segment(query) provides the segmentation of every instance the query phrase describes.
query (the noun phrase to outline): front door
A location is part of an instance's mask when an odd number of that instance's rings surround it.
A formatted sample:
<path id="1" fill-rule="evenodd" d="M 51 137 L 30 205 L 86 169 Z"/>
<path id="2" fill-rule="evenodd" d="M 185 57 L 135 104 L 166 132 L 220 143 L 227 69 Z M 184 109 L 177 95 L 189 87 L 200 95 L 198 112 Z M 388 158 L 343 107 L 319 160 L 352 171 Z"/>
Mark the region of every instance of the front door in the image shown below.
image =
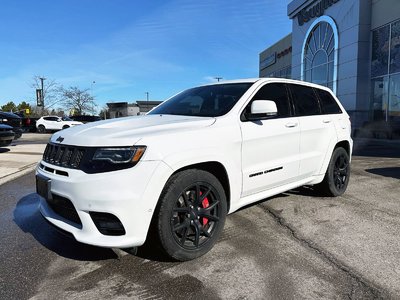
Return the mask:
<path id="1" fill-rule="evenodd" d="M 242 141 L 242 174 L 243 178 L 242 197 L 250 195 L 292 182 L 297 179 L 299 171 L 299 153 L 300 133 L 298 117 L 292 117 L 292 110 L 288 100 L 286 84 L 280 83 L 270 83 L 263 86 L 255 95 L 245 109 L 249 112 L 252 100 L 271 100 L 276 103 L 278 110 L 278 115 L 271 119 L 255 121 L 241 121 Z"/>

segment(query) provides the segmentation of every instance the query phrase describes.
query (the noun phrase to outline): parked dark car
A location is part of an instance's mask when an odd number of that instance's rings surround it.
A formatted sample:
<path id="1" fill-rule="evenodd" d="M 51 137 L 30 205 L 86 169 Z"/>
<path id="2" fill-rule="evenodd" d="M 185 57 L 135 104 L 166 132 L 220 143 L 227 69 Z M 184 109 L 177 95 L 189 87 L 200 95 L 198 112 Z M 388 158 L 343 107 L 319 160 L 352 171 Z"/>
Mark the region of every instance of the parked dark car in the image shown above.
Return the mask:
<path id="1" fill-rule="evenodd" d="M 4 147 L 10 145 L 14 138 L 15 134 L 12 127 L 8 125 L 2 124 L 0 124 L 0 147 Z"/>
<path id="2" fill-rule="evenodd" d="M 0 124 L 3 124 L 11 126 L 13 131 L 15 134 L 14 140 L 15 139 L 17 139 L 21 137 L 22 135 L 22 118 L 17 115 L 13 113 L 5 112 L 0 111 Z"/>
<path id="3" fill-rule="evenodd" d="M 36 117 L 33 117 L 26 114 L 24 110 L 22 110 L 18 112 L 15 112 L 15 114 L 21 117 L 22 124 L 22 128 L 23 132 L 36 132 L 37 128 L 36 127 L 36 121 L 40 118 Z"/>
<path id="4" fill-rule="evenodd" d="M 93 122 L 102 120 L 101 117 L 97 116 L 85 115 L 77 115 L 75 116 L 69 116 L 69 118 L 75 121 L 78 121 L 84 123 Z"/>
<path id="5" fill-rule="evenodd" d="M 22 117 L 22 128 L 24 132 L 36 132 L 36 121 L 40 118 L 34 117 Z"/>

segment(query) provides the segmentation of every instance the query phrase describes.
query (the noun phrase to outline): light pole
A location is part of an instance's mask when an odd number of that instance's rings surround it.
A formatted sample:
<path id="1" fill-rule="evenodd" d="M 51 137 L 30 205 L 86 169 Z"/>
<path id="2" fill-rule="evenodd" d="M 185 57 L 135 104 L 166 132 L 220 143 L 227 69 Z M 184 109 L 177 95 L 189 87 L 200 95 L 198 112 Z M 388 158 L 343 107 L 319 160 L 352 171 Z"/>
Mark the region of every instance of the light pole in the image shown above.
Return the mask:
<path id="1" fill-rule="evenodd" d="M 149 100 L 149 92 L 145 92 L 146 96 L 147 103 Z"/>
<path id="2" fill-rule="evenodd" d="M 90 87 L 91 95 L 93 98 L 93 85 L 97 82 L 93 81 L 91 83 L 91 89 Z"/>
<path id="3" fill-rule="evenodd" d="M 223 77 L 217 77 L 219 76 L 213 78 L 217 80 L 218 83 L 222 78 L 223 80 Z"/>
<path id="4" fill-rule="evenodd" d="M 44 113 L 44 100 L 45 96 L 44 91 L 44 80 L 45 80 L 47 79 L 43 77 L 39 77 L 39 78 L 41 82 L 41 92 L 42 90 L 41 96 L 42 100 L 41 98 L 42 108 L 42 116 Z"/>

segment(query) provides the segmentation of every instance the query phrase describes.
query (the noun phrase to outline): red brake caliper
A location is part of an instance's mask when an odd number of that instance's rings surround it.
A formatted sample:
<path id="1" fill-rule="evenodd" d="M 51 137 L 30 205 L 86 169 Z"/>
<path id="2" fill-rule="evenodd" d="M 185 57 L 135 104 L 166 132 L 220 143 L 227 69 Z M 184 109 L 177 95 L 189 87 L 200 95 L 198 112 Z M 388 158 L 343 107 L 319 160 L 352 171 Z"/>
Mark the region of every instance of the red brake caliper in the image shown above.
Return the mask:
<path id="1" fill-rule="evenodd" d="M 209 205 L 209 201 L 207 197 L 202 201 L 202 204 L 203 208 L 207 208 Z M 203 217 L 202 220 L 203 226 L 205 226 L 208 222 L 208 218 Z M 200 195 L 202 195 L 202 192 L 200 192 Z"/>

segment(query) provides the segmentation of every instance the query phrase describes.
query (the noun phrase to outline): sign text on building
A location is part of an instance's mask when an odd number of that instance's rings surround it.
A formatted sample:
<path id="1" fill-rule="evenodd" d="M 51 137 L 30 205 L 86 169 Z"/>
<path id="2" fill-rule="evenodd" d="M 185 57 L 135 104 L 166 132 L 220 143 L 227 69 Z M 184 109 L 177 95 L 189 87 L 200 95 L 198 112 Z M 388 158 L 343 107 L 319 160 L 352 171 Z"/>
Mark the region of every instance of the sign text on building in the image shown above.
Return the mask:
<path id="1" fill-rule="evenodd" d="M 263 69 L 268 67 L 274 64 L 275 64 L 276 60 L 276 52 L 273 53 L 265 58 L 265 59 L 260 62 L 260 69 Z"/>
<path id="2" fill-rule="evenodd" d="M 305 23 L 309 21 L 311 19 L 315 17 L 319 17 L 323 15 L 325 10 L 326 9 L 332 5 L 339 1 L 340 0 L 320 0 L 314 5 L 310 8 L 303 8 L 297 15 L 298 22 L 299 26 L 301 26 Z"/>

